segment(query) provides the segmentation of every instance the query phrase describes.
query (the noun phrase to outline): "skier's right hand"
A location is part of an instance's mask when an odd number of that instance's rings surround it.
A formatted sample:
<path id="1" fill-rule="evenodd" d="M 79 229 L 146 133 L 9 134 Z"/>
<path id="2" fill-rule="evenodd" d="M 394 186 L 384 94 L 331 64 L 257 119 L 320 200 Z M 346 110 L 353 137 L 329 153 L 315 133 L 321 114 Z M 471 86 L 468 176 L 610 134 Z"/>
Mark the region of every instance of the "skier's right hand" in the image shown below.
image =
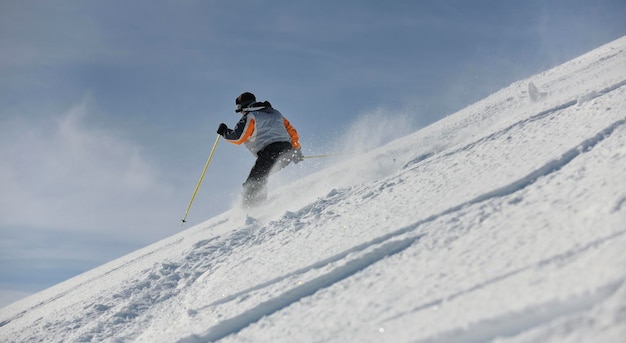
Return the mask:
<path id="1" fill-rule="evenodd" d="M 218 134 L 222 136 L 227 132 L 228 128 L 226 124 L 225 123 L 221 123 L 218 128 L 217 133 Z"/>

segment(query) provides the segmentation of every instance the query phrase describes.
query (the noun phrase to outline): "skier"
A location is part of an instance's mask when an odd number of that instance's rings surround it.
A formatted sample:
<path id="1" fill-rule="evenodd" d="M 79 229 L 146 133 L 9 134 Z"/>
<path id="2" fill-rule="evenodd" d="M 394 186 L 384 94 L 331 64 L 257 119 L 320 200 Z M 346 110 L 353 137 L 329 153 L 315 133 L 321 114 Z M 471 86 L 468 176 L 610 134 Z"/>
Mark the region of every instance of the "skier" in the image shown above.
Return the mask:
<path id="1" fill-rule="evenodd" d="M 244 207 L 251 207 L 259 205 L 267 199 L 267 184 L 269 176 L 273 171 L 277 171 L 285 167 L 291 162 L 300 163 L 303 159 L 298 133 L 286 118 L 267 101 L 257 103 L 255 95 L 249 92 L 244 92 L 235 99 L 236 108 L 234 112 L 243 114 L 241 118 L 233 129 L 228 128 L 227 124 L 221 123 L 218 128 L 217 133 L 231 143 L 238 145 L 243 143 L 257 158 L 243 187 L 242 201 Z"/>

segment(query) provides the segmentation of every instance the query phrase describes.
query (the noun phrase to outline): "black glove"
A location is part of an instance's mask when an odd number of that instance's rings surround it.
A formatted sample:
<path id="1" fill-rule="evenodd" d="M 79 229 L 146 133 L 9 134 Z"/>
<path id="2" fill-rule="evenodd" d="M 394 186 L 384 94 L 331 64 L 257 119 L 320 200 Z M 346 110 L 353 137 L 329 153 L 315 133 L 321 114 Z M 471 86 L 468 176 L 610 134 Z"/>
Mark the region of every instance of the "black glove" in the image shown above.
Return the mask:
<path id="1" fill-rule="evenodd" d="M 226 124 L 222 123 L 221 123 L 218 128 L 217 133 L 222 136 L 224 136 L 228 129 L 228 126 Z"/>
<path id="2" fill-rule="evenodd" d="M 295 149 L 293 151 L 291 160 L 296 164 L 302 161 L 303 161 L 304 157 L 301 151 L 301 149 Z"/>

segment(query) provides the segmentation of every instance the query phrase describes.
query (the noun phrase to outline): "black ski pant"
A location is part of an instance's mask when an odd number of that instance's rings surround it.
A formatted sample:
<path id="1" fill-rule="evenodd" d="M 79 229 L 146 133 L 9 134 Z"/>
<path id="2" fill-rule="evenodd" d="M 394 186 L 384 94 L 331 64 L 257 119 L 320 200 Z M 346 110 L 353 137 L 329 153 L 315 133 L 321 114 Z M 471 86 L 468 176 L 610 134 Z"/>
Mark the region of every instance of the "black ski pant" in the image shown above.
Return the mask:
<path id="1" fill-rule="evenodd" d="M 243 199 L 243 204 L 247 206 L 252 206 L 257 205 L 267 199 L 267 191 L 266 187 L 268 180 L 270 174 L 279 170 L 287 166 L 291 162 L 291 158 L 292 147 L 290 142 L 277 142 L 270 144 L 257 153 L 257 160 L 252 168 L 248 177 L 244 184 Z"/>

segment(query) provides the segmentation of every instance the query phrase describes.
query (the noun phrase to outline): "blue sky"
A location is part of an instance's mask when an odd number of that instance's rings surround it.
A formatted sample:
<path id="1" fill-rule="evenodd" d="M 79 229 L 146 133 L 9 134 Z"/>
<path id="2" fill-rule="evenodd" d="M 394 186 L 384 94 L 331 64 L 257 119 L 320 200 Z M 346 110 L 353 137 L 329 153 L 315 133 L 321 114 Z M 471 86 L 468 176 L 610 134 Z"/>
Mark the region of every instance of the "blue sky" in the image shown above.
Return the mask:
<path id="1" fill-rule="evenodd" d="M 215 131 L 219 123 L 235 124 L 234 98 L 243 91 L 253 91 L 260 100 L 270 100 L 299 130 L 305 154 L 365 149 L 418 129 L 466 106 L 515 81 L 547 69 L 626 34 L 626 4 L 622 1 L 306 1 L 46 1 L 0 1 L 0 289 L 34 292 L 181 230 L 179 225 L 216 136 Z M 188 218 L 190 226 L 231 208 L 254 159 L 245 149 L 221 142 Z M 309 161 L 281 172 L 277 177 L 287 181 L 320 168 L 321 161 Z"/>

